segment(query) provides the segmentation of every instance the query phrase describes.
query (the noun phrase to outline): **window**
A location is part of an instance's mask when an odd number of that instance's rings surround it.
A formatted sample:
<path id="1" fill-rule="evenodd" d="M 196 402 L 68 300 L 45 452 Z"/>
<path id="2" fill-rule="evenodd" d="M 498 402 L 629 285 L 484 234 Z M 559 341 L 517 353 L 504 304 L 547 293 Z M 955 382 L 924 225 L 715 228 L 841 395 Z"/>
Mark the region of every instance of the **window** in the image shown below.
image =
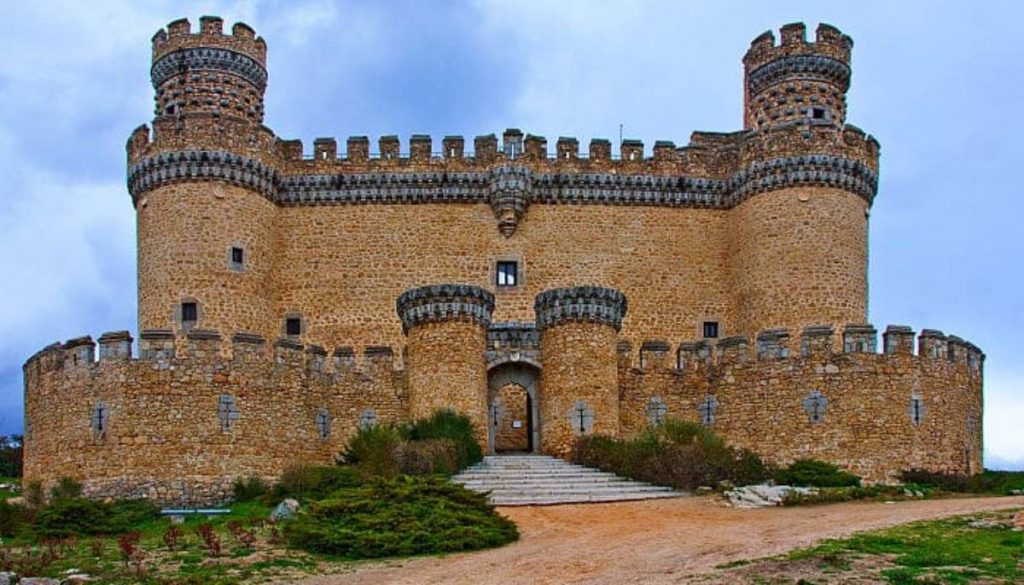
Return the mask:
<path id="1" fill-rule="evenodd" d="M 703 324 L 703 338 L 717 338 L 719 335 L 719 327 L 718 322 L 710 321 L 705 321 Z"/>
<path id="2" fill-rule="evenodd" d="M 819 107 L 814 107 L 809 109 L 808 113 L 811 118 L 815 120 L 827 120 L 827 112 L 825 108 Z"/>
<path id="3" fill-rule="evenodd" d="M 229 432 L 234 430 L 235 423 L 240 417 L 240 412 L 235 397 L 231 395 L 225 394 L 219 397 L 218 406 L 218 416 L 222 432 Z"/>
<path id="4" fill-rule="evenodd" d="M 90 425 L 95 434 L 102 435 L 106 432 L 109 416 L 109 412 L 106 406 L 103 402 L 98 402 L 94 407 L 92 412 Z"/>
<path id="5" fill-rule="evenodd" d="M 240 247 L 231 247 L 231 262 L 236 265 L 240 265 L 244 264 L 244 249 Z"/>
<path id="6" fill-rule="evenodd" d="M 302 328 L 301 318 L 297 317 L 288 317 L 285 322 L 285 332 L 287 336 L 301 336 Z"/>
<path id="7" fill-rule="evenodd" d="M 316 421 L 316 425 L 318 429 L 320 438 L 327 441 L 330 437 L 331 427 L 331 417 L 328 409 L 323 408 L 318 411 Z"/>
<path id="8" fill-rule="evenodd" d="M 911 398 L 909 409 L 908 408 L 911 422 L 915 427 L 921 424 L 923 420 L 925 408 L 923 398 L 914 394 Z"/>
<path id="9" fill-rule="evenodd" d="M 189 324 L 190 325 L 198 321 L 198 306 L 196 302 L 183 302 L 181 305 L 181 320 L 183 325 Z"/>
<path id="10" fill-rule="evenodd" d="M 502 287 L 513 287 L 517 285 L 518 279 L 517 262 L 511 261 L 499 261 L 497 264 L 497 286 Z"/>

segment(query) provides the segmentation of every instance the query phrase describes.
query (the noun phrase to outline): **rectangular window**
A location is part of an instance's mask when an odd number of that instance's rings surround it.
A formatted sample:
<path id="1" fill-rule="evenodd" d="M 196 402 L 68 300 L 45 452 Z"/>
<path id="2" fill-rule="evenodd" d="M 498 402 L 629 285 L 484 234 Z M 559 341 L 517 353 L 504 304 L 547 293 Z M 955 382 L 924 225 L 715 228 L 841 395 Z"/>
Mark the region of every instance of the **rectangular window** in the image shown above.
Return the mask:
<path id="1" fill-rule="evenodd" d="M 286 331 L 286 335 L 291 336 L 297 336 L 301 335 L 301 320 L 298 318 L 287 318 L 285 326 Z"/>
<path id="2" fill-rule="evenodd" d="M 497 263 L 497 286 L 502 287 L 513 287 L 517 285 L 518 280 L 517 267 L 517 263 L 513 261 L 501 261 Z"/>
<path id="3" fill-rule="evenodd" d="M 231 259 L 232 263 L 239 265 L 244 264 L 244 252 L 243 248 L 237 247 L 231 247 Z"/>
<path id="4" fill-rule="evenodd" d="M 193 302 L 185 302 L 181 304 L 181 319 L 183 323 L 195 323 L 198 319 L 198 312 L 197 303 Z"/>
<path id="5" fill-rule="evenodd" d="M 703 323 L 703 338 L 717 338 L 719 334 L 718 322 L 707 321 Z"/>

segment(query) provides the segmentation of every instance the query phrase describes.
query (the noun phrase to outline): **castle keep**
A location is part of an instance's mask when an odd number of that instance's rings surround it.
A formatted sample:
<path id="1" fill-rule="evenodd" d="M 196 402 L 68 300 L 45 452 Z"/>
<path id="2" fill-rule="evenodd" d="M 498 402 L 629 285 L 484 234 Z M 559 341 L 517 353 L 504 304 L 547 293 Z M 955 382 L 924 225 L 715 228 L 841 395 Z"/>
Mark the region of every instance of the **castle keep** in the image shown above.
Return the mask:
<path id="1" fill-rule="evenodd" d="M 801 23 L 757 36 L 744 57 L 744 129 L 730 133 L 693 132 L 688 144 L 592 141 L 582 150 L 576 138 L 560 137 L 551 150 L 545 138 L 510 129 L 499 136 L 410 137 L 348 138 L 341 153 L 335 138 L 317 138 L 309 152 L 298 140 L 283 140 L 263 125 L 267 46 L 250 27 L 237 23 L 227 35 L 220 18 L 202 17 L 198 32 L 182 19 L 153 36 L 154 120 L 129 137 L 127 184 L 138 222 L 138 349 L 126 330 L 46 346 L 25 363 L 25 480 L 79 479 L 89 495 L 149 497 L 168 504 L 223 501 L 234 478 L 256 474 L 272 479 L 293 463 L 330 463 L 359 426 L 398 423 L 449 407 L 471 416 L 488 451 L 535 451 L 564 456 L 582 434 L 629 435 L 669 417 L 696 421 L 780 464 L 803 456 L 830 460 L 873 481 L 890 481 L 909 467 L 974 474 L 981 470 L 982 352 L 967 341 L 932 330 L 889 325 L 881 337 L 867 321 L 867 226 L 878 183 L 879 143 L 846 121 L 852 39 L 822 24 L 810 42 Z"/>

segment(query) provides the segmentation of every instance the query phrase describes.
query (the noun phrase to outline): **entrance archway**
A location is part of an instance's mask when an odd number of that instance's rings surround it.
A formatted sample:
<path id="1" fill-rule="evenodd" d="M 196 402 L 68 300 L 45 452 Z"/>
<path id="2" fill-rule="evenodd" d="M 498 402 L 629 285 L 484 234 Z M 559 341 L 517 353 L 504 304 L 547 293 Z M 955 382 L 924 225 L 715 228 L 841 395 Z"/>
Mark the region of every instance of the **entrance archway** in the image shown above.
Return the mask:
<path id="1" fill-rule="evenodd" d="M 504 452 L 538 452 L 540 444 L 540 426 L 538 402 L 539 370 L 531 365 L 520 363 L 505 363 L 491 369 L 488 374 L 488 452 L 492 454 Z"/>

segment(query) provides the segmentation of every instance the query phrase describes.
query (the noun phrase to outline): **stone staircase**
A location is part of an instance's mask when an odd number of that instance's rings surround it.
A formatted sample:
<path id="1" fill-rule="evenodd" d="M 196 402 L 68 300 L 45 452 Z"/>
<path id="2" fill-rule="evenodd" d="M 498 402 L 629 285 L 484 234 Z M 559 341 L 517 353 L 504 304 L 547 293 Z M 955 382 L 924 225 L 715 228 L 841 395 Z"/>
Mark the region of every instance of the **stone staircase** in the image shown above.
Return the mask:
<path id="1" fill-rule="evenodd" d="M 574 464 L 553 457 L 540 455 L 501 455 L 485 457 L 483 461 L 464 470 L 451 479 L 471 490 L 490 493 L 491 503 L 501 506 L 547 505 L 574 503 L 607 502 L 678 497 L 686 494 L 667 488 L 625 479 L 613 474 Z"/>

